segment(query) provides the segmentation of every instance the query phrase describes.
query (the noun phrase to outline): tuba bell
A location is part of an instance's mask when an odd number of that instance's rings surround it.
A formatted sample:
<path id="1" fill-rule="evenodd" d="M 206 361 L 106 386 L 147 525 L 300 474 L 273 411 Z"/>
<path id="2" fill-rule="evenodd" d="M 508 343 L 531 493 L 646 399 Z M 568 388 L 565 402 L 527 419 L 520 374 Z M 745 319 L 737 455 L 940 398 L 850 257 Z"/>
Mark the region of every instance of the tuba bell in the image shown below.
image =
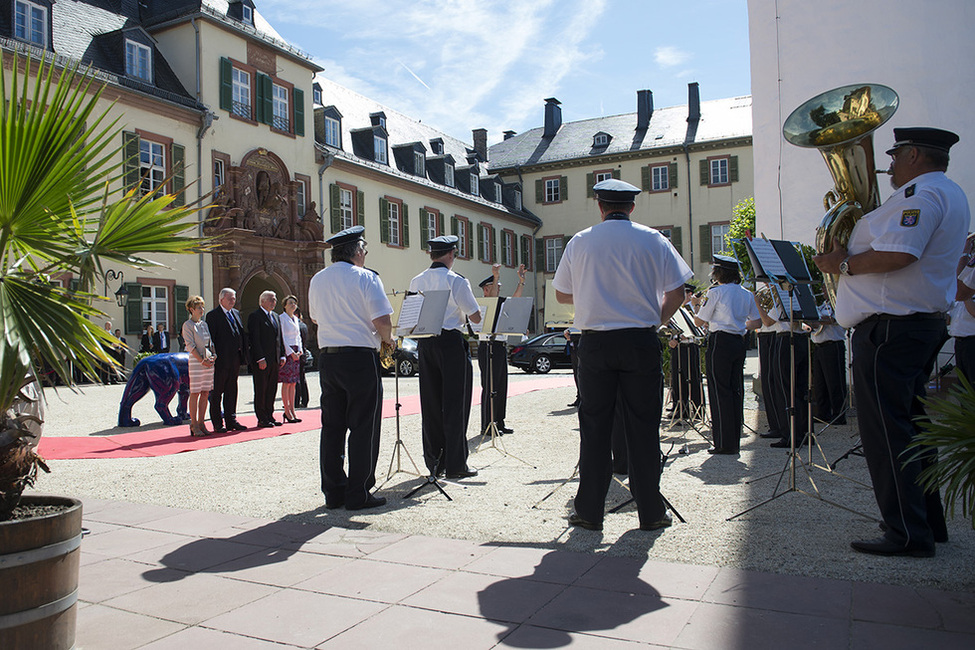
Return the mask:
<path id="1" fill-rule="evenodd" d="M 831 252 L 834 238 L 846 247 L 856 221 L 881 204 L 876 174 L 887 172 L 875 170 L 872 132 L 888 121 L 898 108 L 898 94 L 888 87 L 877 84 L 854 84 L 827 91 L 807 101 L 793 111 L 783 125 L 783 136 L 795 146 L 817 148 L 823 156 L 835 185 L 824 197 L 825 214 L 816 232 L 816 250 L 821 254 Z M 824 273 L 824 286 L 830 302 L 835 306 L 838 276 Z"/>

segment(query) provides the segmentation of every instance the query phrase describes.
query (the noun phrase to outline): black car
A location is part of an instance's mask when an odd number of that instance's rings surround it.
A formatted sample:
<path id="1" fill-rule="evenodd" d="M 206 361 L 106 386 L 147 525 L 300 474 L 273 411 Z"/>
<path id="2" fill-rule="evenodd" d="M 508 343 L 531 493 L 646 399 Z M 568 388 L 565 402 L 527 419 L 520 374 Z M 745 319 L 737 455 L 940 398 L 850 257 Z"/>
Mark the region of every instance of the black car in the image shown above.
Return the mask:
<path id="1" fill-rule="evenodd" d="M 390 364 L 388 367 L 383 366 L 383 374 L 393 375 L 398 365 L 399 376 L 406 377 L 415 375 L 418 371 L 419 365 L 418 360 L 417 343 L 414 339 L 404 338 L 399 344 L 397 352 L 395 354 L 394 364 Z"/>
<path id="2" fill-rule="evenodd" d="M 528 373 L 547 373 L 553 369 L 560 369 L 571 368 L 571 360 L 566 350 L 566 339 L 561 332 L 551 332 L 538 336 L 511 348 L 509 352 L 509 364 L 521 369 Z"/>

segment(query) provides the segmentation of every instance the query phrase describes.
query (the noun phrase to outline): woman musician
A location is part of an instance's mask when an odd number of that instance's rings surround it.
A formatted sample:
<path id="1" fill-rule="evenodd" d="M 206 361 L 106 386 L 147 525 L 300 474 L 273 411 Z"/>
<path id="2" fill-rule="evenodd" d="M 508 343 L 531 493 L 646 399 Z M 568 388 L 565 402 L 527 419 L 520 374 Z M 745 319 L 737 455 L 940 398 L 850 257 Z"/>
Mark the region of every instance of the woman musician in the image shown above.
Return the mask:
<path id="1" fill-rule="evenodd" d="M 706 302 L 695 316 L 695 323 L 699 326 L 708 325 L 709 335 L 706 357 L 706 367 L 711 415 L 713 448 L 709 449 L 709 454 L 739 454 L 743 422 L 744 392 L 744 364 L 746 353 L 746 332 L 760 327 L 762 321 L 753 294 L 740 285 L 741 279 L 736 260 L 728 256 L 714 255 L 711 277 L 717 284 L 708 291 Z"/>

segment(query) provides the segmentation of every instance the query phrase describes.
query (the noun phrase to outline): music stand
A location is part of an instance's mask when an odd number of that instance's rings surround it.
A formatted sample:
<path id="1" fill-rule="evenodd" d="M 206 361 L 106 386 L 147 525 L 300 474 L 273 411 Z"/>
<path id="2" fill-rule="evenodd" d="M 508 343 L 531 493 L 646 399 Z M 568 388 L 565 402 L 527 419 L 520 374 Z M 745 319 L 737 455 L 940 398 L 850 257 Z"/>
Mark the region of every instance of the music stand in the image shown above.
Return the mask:
<path id="1" fill-rule="evenodd" d="M 702 425 L 706 425 L 708 416 L 703 384 L 700 377 L 700 368 L 687 368 L 687 376 L 689 380 L 692 376 L 692 371 L 696 374 L 697 380 L 700 384 L 700 403 L 696 405 L 691 405 L 692 395 L 686 395 L 687 411 L 684 410 L 684 384 L 681 371 L 684 363 L 684 358 L 681 352 L 681 340 L 687 338 L 692 344 L 699 345 L 699 341 L 703 339 L 703 332 L 694 322 L 693 316 L 686 306 L 681 306 L 670 321 L 669 326 L 677 331 L 676 366 L 678 379 L 677 384 L 677 402 L 668 424 L 668 429 L 677 424 L 682 425 L 681 436 L 682 446 L 678 453 L 684 454 L 688 452 L 686 437 L 687 428 L 693 428 L 705 441 L 710 442 L 700 426 L 695 424 L 695 420 L 699 419 Z M 674 354 L 671 354 L 671 363 L 674 363 Z M 686 362 L 691 363 L 690 353 Z"/>
<path id="2" fill-rule="evenodd" d="M 527 329 L 533 306 L 533 297 L 493 297 L 476 299 L 481 309 L 481 322 L 471 326 L 481 339 L 488 342 L 488 369 L 490 421 L 482 434 L 478 445 L 473 453 L 479 453 L 490 435 L 490 444 L 485 448 L 494 449 L 503 455 L 510 457 L 534 469 L 538 468 L 521 458 L 510 453 L 506 450 L 496 423 L 495 402 L 496 394 L 493 369 L 494 359 L 493 343 L 498 335 L 523 334 Z"/>

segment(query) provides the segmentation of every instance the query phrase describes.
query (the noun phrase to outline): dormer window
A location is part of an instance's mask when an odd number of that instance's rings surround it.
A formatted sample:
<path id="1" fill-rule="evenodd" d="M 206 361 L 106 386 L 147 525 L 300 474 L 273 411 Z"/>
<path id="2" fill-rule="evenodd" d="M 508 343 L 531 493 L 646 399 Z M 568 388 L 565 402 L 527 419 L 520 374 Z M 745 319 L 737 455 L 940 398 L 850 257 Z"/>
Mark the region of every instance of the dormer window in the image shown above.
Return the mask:
<path id="1" fill-rule="evenodd" d="M 499 183 L 495 183 L 494 186 L 495 190 L 494 195 L 495 193 L 495 199 L 494 199 L 496 203 L 502 203 L 502 188 Z"/>
<path id="2" fill-rule="evenodd" d="M 385 138 L 379 135 L 374 135 L 374 161 L 378 163 L 387 164 L 388 162 L 386 146 L 387 142 Z"/>
<path id="3" fill-rule="evenodd" d="M 313 84 L 313 100 L 314 104 L 319 105 L 323 105 L 322 96 L 322 90 L 320 86 L 316 83 L 317 84 Z"/>
<path id="4" fill-rule="evenodd" d="M 23 0 L 14 0 L 14 34 L 17 39 L 45 48 L 48 42 L 48 8 L 44 6 Z"/>
<path id="5" fill-rule="evenodd" d="M 444 175 L 444 180 L 445 184 L 449 187 L 454 187 L 454 166 L 451 164 L 445 164 Z"/>
<path id="6" fill-rule="evenodd" d="M 444 150 L 443 141 L 438 138 L 430 141 L 432 155 L 444 155 Z"/>
<path id="7" fill-rule="evenodd" d="M 386 115 L 382 112 L 378 112 L 370 114 L 370 119 L 372 126 L 381 128 L 386 130 Z"/>
<path id="8" fill-rule="evenodd" d="M 477 174 L 470 174 L 470 184 L 471 194 L 475 195 L 479 195 L 479 180 Z"/>
<path id="9" fill-rule="evenodd" d="M 514 193 L 514 206 L 517 211 L 521 211 L 523 206 L 522 205 L 522 193 L 520 189 L 516 189 Z"/>
<path id="10" fill-rule="evenodd" d="M 150 48 L 140 43 L 126 39 L 125 44 L 125 62 L 127 75 L 151 83 L 152 81 L 152 53 Z"/>
<path id="11" fill-rule="evenodd" d="M 249 6 L 245 4 L 242 4 L 241 9 L 241 17 L 242 21 L 249 24 L 253 24 L 253 9 Z"/>
<path id="12" fill-rule="evenodd" d="M 610 140 L 610 136 L 606 133 L 601 132 L 594 135 L 593 147 L 604 147 L 608 145 Z"/>
<path id="13" fill-rule="evenodd" d="M 325 120 L 325 143 L 330 146 L 340 148 L 340 123 L 338 119 L 326 115 Z"/>
<path id="14" fill-rule="evenodd" d="M 417 150 L 414 154 L 414 170 L 415 174 L 421 176 L 425 176 L 425 154 Z"/>

